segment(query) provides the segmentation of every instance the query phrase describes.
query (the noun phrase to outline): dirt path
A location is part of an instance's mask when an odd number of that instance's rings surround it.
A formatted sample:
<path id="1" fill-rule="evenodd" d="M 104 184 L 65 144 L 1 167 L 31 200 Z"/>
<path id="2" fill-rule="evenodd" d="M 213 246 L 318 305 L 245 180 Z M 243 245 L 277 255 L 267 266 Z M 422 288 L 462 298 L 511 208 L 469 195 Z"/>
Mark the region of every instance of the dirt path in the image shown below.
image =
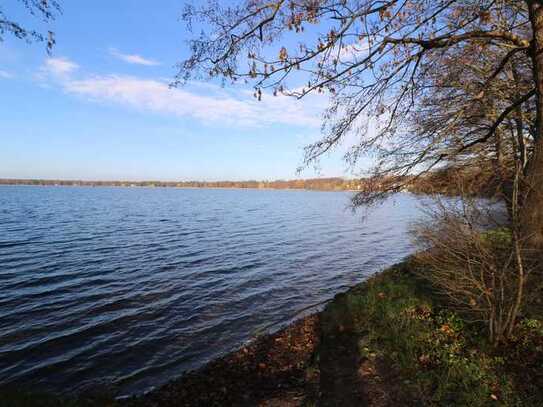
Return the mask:
<path id="1" fill-rule="evenodd" d="M 358 348 L 358 336 L 355 331 L 355 325 L 348 308 L 348 304 L 344 295 L 338 295 L 334 301 L 334 306 L 326 308 L 323 312 L 321 318 L 320 367 L 320 406 L 325 407 L 340 407 L 363 406 L 368 405 L 368 401 L 365 396 L 364 389 L 364 377 L 359 374 L 361 363 Z"/>

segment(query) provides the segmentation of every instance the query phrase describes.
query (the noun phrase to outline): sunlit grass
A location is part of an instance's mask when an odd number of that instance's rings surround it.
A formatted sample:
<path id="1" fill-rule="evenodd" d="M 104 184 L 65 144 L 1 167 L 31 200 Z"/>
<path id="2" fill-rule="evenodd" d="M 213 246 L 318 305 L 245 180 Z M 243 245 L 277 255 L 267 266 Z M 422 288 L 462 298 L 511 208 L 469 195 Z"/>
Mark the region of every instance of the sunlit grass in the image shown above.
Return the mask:
<path id="1" fill-rule="evenodd" d="M 476 323 L 468 323 L 459 315 L 450 311 L 447 307 L 425 282 L 420 280 L 411 272 L 412 264 L 404 263 L 375 276 L 363 285 L 350 291 L 344 297 L 330 305 L 323 319 L 323 330 L 341 320 L 354 321 L 354 331 L 358 336 L 360 357 L 382 358 L 391 369 L 395 369 L 403 380 L 402 385 L 406 398 L 414 405 L 484 406 L 489 405 L 518 406 L 541 405 L 541 395 L 533 392 L 541 392 L 536 383 L 532 383 L 531 392 L 526 392 L 527 383 L 520 381 L 515 369 L 517 357 L 509 357 L 512 348 L 522 353 L 534 363 L 541 360 L 543 350 L 534 343 L 543 339 L 543 329 L 539 320 L 523 320 L 518 334 L 531 340 L 524 340 L 525 350 L 520 350 L 518 344 L 509 344 L 506 349 L 497 349 L 488 343 L 483 328 Z"/>

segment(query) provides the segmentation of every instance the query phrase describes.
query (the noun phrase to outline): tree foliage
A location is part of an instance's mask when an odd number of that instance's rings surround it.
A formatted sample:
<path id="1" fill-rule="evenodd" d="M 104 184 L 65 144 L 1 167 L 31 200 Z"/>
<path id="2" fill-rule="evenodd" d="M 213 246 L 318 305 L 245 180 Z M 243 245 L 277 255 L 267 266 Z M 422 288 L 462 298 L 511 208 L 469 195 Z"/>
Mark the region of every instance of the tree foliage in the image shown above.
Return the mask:
<path id="1" fill-rule="evenodd" d="M 51 30 L 46 33 L 26 27 L 20 23 L 15 21 L 5 12 L 4 7 L 0 6 L 0 42 L 2 42 L 7 34 L 11 34 L 17 38 L 30 42 L 36 41 L 41 42 L 45 42 L 48 52 L 50 52 L 55 43 L 54 33 Z M 55 0 L 18 0 L 19 4 L 26 9 L 27 12 L 47 23 L 55 19 L 56 15 L 61 12 L 59 3 Z"/>
<path id="2" fill-rule="evenodd" d="M 192 55 L 180 64 L 176 84 L 193 77 L 219 77 L 228 82 L 247 81 L 253 84 L 256 98 L 280 93 L 300 98 L 312 93 L 330 94 L 330 105 L 323 118 L 323 137 L 306 148 L 305 163 L 309 165 L 352 134 L 357 141 L 344 157 L 354 167 L 362 155 L 371 154 L 376 158 L 372 174 L 376 176 L 398 176 L 421 174 L 446 162 L 466 161 L 479 153 L 501 155 L 494 149 L 497 135 L 508 131 L 513 115 L 522 120 L 524 148 L 536 131 L 533 106 L 536 94 L 532 77 L 533 65 L 530 55 L 532 30 L 528 8 L 530 2 L 506 0 L 281 0 L 275 1 L 250 0 L 222 6 L 215 0 L 202 7 L 187 6 L 183 17 L 191 24 L 204 22 L 208 29 L 190 41 Z M 393 181 L 385 190 L 367 190 L 357 196 L 355 203 L 364 204 L 404 187 Z M 296 47 L 287 48 L 283 43 L 297 43 Z M 518 145 L 515 151 L 508 156 L 518 156 Z M 509 137 L 503 148 L 512 143 Z"/>
<path id="3" fill-rule="evenodd" d="M 190 41 L 191 56 L 180 64 L 176 85 L 194 77 L 221 78 L 225 82 L 245 81 L 253 85 L 258 99 L 270 94 L 282 94 L 302 99 L 311 93 L 327 93 L 331 100 L 324 114 L 321 139 L 306 147 L 305 163 L 309 165 L 345 140 L 356 140 L 345 155 L 345 161 L 355 168 L 361 157 L 369 154 L 375 158 L 370 180 L 352 201 L 356 205 L 370 204 L 413 183 L 432 170 L 451 168 L 482 174 L 481 181 L 497 179 L 497 191 L 507 204 L 511 229 L 511 243 L 503 252 L 492 252 L 476 230 L 465 233 L 464 222 L 439 222 L 426 228 L 425 239 L 446 255 L 432 258 L 435 275 L 448 293 L 459 300 L 486 299 L 485 305 L 479 310 L 489 322 L 493 341 L 509 336 L 524 302 L 526 276 L 524 253 L 543 253 L 543 65 L 543 0 L 244 0 L 228 6 L 213 0 L 202 7 L 187 6 L 184 17 L 189 24 L 202 24 L 207 30 Z M 474 263 L 483 264 L 475 271 L 468 266 Z M 481 277 L 469 279 L 472 272 Z"/>

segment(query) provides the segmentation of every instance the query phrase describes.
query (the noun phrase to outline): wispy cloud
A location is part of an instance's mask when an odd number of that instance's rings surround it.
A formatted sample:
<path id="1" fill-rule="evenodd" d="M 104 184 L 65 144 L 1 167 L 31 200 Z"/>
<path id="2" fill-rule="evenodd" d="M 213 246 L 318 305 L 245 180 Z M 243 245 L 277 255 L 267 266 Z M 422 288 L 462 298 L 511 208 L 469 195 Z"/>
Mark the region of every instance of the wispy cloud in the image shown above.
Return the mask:
<path id="1" fill-rule="evenodd" d="M 0 78 L 5 79 L 10 79 L 14 77 L 15 76 L 11 73 L 4 70 L 0 70 Z"/>
<path id="2" fill-rule="evenodd" d="M 165 81 L 122 75 L 105 75 L 89 76 L 56 74 L 57 69 L 51 69 L 51 62 L 47 61 L 41 71 L 52 71 L 48 81 L 61 87 L 67 93 L 80 96 L 96 102 L 116 104 L 141 111 L 195 119 L 205 124 L 250 127 L 258 127 L 275 124 L 289 125 L 314 128 L 320 125 L 320 116 L 324 100 L 317 100 L 300 102 L 284 96 L 265 96 L 260 102 L 254 99 L 247 90 L 240 89 L 229 91 L 212 84 L 194 84 L 190 87 L 182 88 L 170 88 Z M 74 72 L 74 69 L 61 69 L 62 72 Z M 78 66 L 73 63 L 64 66 Z M 71 62 L 64 58 L 63 62 Z"/>
<path id="3" fill-rule="evenodd" d="M 340 61 L 345 62 L 353 62 L 358 61 L 368 56 L 369 46 L 367 41 L 365 39 L 357 43 L 348 44 L 344 45 L 340 48 L 338 54 Z M 333 55 L 335 51 L 334 50 Z"/>
<path id="4" fill-rule="evenodd" d="M 158 61 L 146 58 L 140 55 L 136 54 L 126 54 L 121 52 L 114 48 L 110 48 L 109 51 L 111 55 L 123 61 L 128 63 L 149 66 L 156 66 L 161 64 Z"/>
<path id="5" fill-rule="evenodd" d="M 98 101 L 112 102 L 140 110 L 181 117 L 191 117 L 203 122 L 234 125 L 249 126 L 269 125 L 273 123 L 315 127 L 320 123 L 317 116 L 304 111 L 301 107 L 292 106 L 285 98 L 274 98 L 260 102 L 253 100 L 245 94 L 239 94 L 237 98 L 222 92 L 220 88 L 212 92 L 207 89 L 206 94 L 199 94 L 183 88 L 177 89 L 170 89 L 168 84 L 160 81 L 127 76 L 110 75 L 69 81 L 64 84 L 65 89 L 70 93 L 82 95 Z"/>
<path id="6" fill-rule="evenodd" d="M 51 75 L 59 77 L 67 76 L 69 75 L 79 68 L 79 65 L 67 58 L 47 58 L 40 71 L 43 74 Z"/>

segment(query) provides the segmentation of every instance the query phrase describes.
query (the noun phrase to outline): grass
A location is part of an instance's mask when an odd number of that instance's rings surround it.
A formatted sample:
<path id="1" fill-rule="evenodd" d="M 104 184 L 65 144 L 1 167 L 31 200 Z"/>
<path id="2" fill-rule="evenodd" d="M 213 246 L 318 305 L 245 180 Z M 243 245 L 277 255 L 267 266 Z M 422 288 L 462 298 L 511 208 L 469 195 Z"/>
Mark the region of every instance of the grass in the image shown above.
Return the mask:
<path id="1" fill-rule="evenodd" d="M 360 358 L 380 358 L 388 368 L 395 371 L 402 383 L 401 390 L 406 400 L 412 400 L 412 405 L 463 406 L 541 406 L 543 401 L 543 325 L 539 319 L 523 319 L 517 328 L 517 333 L 512 343 L 500 348 L 492 347 L 487 341 L 484 329 L 476 324 L 467 322 L 459 315 L 451 311 L 438 295 L 423 281 L 413 274 L 413 263 L 406 262 L 377 275 L 332 303 L 323 314 L 322 323 L 323 331 L 343 320 L 352 321 L 359 345 Z"/>

